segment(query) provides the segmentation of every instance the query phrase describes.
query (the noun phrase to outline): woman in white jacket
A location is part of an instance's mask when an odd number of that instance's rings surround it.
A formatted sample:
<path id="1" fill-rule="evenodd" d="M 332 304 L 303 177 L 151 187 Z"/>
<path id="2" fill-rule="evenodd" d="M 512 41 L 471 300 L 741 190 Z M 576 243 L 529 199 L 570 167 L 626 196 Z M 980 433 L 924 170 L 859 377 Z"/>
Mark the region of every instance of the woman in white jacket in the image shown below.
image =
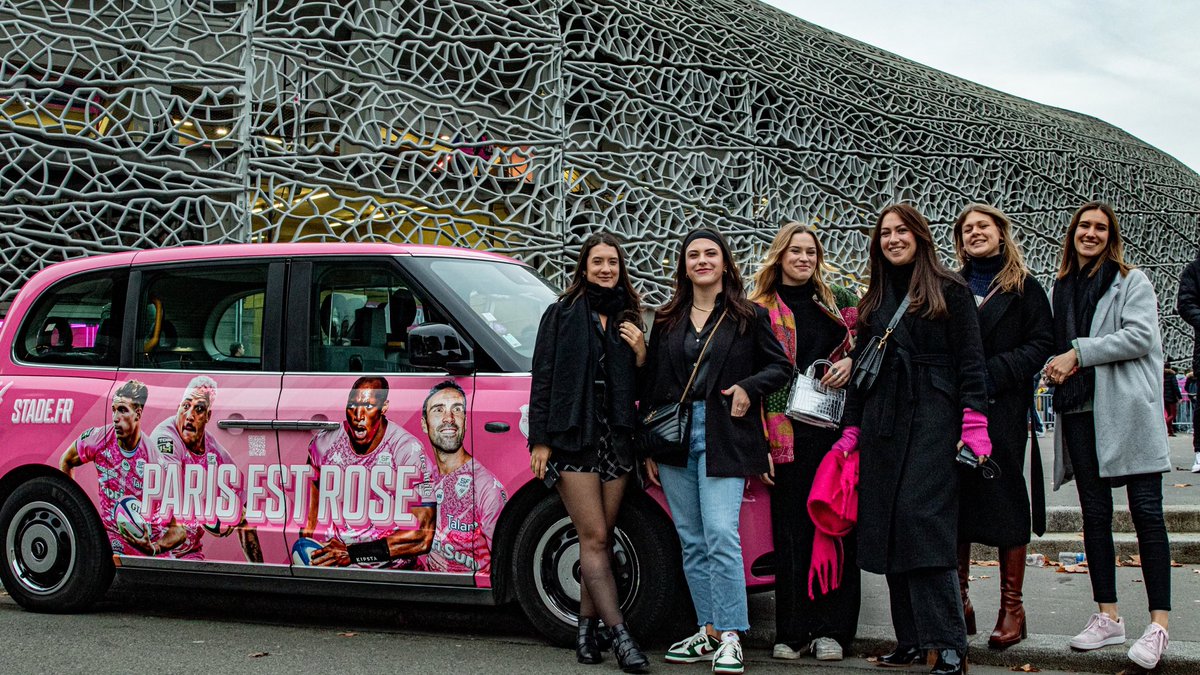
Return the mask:
<path id="1" fill-rule="evenodd" d="M 1055 355 L 1045 367 L 1045 378 L 1055 386 L 1054 405 L 1061 428 L 1055 439 L 1055 489 L 1075 478 L 1083 516 L 1085 545 L 1094 597 L 1100 608 L 1070 643 L 1074 649 L 1085 650 L 1125 643 L 1125 626 L 1117 610 L 1114 543 L 1112 534 L 1113 488 L 1125 486 L 1137 536 L 1151 620 L 1142 637 L 1129 649 L 1129 658 L 1146 669 L 1155 668 L 1168 642 L 1167 628 L 1170 605 L 1170 553 L 1162 506 L 1162 474 L 1171 471 L 1163 419 L 1162 348 L 1155 292 L 1146 274 L 1124 263 L 1122 242 L 1114 209 L 1105 202 L 1090 202 L 1080 207 L 1071 219 L 1053 292 Z"/>

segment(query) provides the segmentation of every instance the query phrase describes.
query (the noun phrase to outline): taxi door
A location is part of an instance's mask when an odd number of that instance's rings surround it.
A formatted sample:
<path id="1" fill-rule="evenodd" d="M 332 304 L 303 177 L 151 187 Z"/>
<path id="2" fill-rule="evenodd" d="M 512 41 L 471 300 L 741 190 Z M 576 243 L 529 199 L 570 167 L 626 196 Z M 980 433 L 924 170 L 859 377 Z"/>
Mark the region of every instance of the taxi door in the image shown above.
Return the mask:
<path id="1" fill-rule="evenodd" d="M 473 575 L 444 564 L 445 543 L 458 505 L 452 468 L 444 460 L 463 444 L 472 379 L 418 369 L 409 361 L 408 330 L 431 319 L 436 310 L 420 288 L 414 285 L 394 257 L 298 258 L 291 263 L 286 367 L 276 425 L 279 431 L 282 470 L 293 505 L 288 515 L 287 538 L 295 577 L 419 583 L 443 586 L 473 585 Z M 438 419 L 429 424 L 424 412 L 436 406 Z"/>
<path id="2" fill-rule="evenodd" d="M 282 525 L 271 514 L 286 507 L 283 494 L 269 492 L 269 478 L 279 463 L 274 421 L 281 380 L 279 336 L 285 262 L 257 259 L 240 261 L 213 260 L 134 267 L 126 311 L 124 355 L 116 386 L 132 383 L 146 391 L 141 424 L 148 450 L 141 507 L 148 531 L 149 555 L 124 561 L 123 565 L 185 568 L 236 565 L 239 572 L 288 575 Z"/>

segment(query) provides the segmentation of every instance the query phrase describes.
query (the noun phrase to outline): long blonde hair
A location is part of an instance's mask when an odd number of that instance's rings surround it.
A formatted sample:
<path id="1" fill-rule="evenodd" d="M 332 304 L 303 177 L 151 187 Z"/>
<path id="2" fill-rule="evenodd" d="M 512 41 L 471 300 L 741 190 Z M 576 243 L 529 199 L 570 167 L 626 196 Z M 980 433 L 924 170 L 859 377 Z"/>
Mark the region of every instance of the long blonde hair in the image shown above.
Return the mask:
<path id="1" fill-rule="evenodd" d="M 796 221 L 790 221 L 782 226 L 775 236 L 766 254 L 762 265 L 753 278 L 754 288 L 749 298 L 752 302 L 761 303 L 773 302 L 782 278 L 781 268 L 783 255 L 791 243 L 793 237 L 798 234 L 807 234 L 812 237 L 817 253 L 817 259 L 812 278 L 815 285 L 817 298 L 831 309 L 837 310 L 835 297 L 830 286 L 823 276 L 825 257 L 824 249 L 815 229 Z"/>
<path id="2" fill-rule="evenodd" d="M 953 231 L 954 250 L 962 271 L 970 257 L 966 252 L 962 229 L 966 219 L 972 213 L 979 213 L 989 217 L 995 223 L 1000 235 L 1001 254 L 1003 257 L 1003 264 L 993 283 L 998 286 L 1001 292 L 1010 292 L 1023 293 L 1024 282 L 1029 273 L 1023 257 L 1023 252 L 1013 236 L 1011 222 L 1001 210 L 989 204 L 971 203 L 959 214 L 954 224 Z"/>

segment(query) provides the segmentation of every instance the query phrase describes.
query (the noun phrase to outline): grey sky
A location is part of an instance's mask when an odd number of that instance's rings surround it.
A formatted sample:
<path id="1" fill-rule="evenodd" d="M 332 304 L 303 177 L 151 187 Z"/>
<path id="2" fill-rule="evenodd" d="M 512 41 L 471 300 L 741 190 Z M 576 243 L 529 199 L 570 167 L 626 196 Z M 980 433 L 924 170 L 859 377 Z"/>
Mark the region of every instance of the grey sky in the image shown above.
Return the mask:
<path id="1" fill-rule="evenodd" d="M 929 66 L 1017 96 L 1097 117 L 1126 131 L 1200 172 L 1200 0 L 879 0 L 763 0 L 805 20 Z"/>

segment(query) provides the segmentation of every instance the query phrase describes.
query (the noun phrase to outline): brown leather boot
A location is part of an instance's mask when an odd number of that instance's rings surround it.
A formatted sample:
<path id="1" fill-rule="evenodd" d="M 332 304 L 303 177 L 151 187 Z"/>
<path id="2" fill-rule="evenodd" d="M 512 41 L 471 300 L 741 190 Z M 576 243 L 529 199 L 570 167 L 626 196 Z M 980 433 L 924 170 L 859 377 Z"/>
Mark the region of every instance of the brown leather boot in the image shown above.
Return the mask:
<path id="1" fill-rule="evenodd" d="M 999 557 L 1001 580 L 1001 605 L 996 626 L 988 641 L 988 646 L 993 649 L 1003 649 L 1016 644 L 1027 637 L 1026 615 L 1022 602 L 1022 592 L 1025 567 L 1026 546 L 1001 548 Z"/>
<path id="2" fill-rule="evenodd" d="M 967 635 L 975 635 L 977 631 L 975 613 L 969 597 L 970 555 L 971 543 L 959 543 L 957 548 L 958 564 L 958 576 Z"/>

